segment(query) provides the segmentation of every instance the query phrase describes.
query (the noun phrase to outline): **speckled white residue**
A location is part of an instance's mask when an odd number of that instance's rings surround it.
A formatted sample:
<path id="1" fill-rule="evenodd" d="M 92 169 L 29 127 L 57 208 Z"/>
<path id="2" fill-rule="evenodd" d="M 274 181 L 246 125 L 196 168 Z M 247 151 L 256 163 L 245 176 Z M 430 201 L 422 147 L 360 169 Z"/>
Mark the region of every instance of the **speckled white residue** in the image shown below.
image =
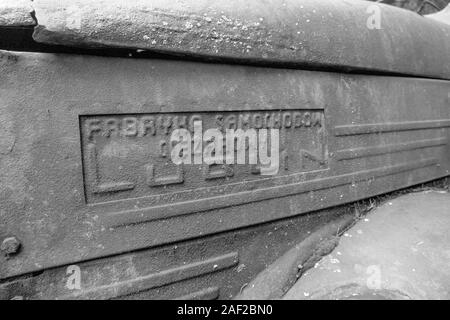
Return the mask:
<path id="1" fill-rule="evenodd" d="M 335 258 L 331 258 L 330 261 L 331 264 L 336 264 L 340 263 L 339 259 Z"/>
<path id="2" fill-rule="evenodd" d="M 237 271 L 238 273 L 242 271 L 246 268 L 246 265 L 245 264 L 241 264 L 237 267 Z"/>

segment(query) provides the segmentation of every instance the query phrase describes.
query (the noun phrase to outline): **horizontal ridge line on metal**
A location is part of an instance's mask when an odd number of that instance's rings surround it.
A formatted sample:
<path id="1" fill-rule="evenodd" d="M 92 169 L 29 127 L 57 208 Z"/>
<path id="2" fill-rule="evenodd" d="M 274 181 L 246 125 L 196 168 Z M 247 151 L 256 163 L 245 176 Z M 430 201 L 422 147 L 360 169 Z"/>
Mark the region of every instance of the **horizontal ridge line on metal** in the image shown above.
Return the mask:
<path id="1" fill-rule="evenodd" d="M 96 296 L 101 295 L 103 299 L 109 299 L 128 295 L 177 282 L 193 278 L 210 273 L 220 271 L 235 266 L 238 262 L 238 252 L 232 252 L 226 254 L 204 260 L 202 260 L 153 273 L 128 280 L 115 283 L 92 288 L 85 290 L 81 290 L 72 294 L 63 296 L 59 299 L 85 299 L 92 295 Z"/>
<path id="2" fill-rule="evenodd" d="M 334 135 L 339 136 L 360 135 L 365 134 L 380 133 L 402 131 L 416 130 L 427 129 L 434 129 L 445 128 L 450 127 L 450 119 L 443 120 L 436 120 L 414 121 L 397 122 L 389 123 L 367 124 L 350 125 L 346 125 L 338 126 L 334 127 Z"/>
<path id="3" fill-rule="evenodd" d="M 335 153 L 335 158 L 338 160 L 346 160 L 366 157 L 371 156 L 383 155 L 389 153 L 399 152 L 404 151 L 410 151 L 425 148 L 437 147 L 446 145 L 448 142 L 447 138 L 443 137 L 439 137 L 441 138 L 420 140 L 395 144 L 392 144 L 384 146 L 373 146 L 369 147 L 355 148 L 340 150 Z"/>
<path id="4" fill-rule="evenodd" d="M 292 195 L 312 191 L 330 188 L 372 178 L 395 174 L 407 171 L 435 165 L 439 162 L 434 158 L 428 159 L 396 165 L 372 169 L 344 175 L 297 183 L 273 187 L 210 198 L 208 198 L 186 202 L 172 203 L 164 205 L 135 210 L 129 210 L 112 213 L 106 213 L 99 218 L 109 227 L 121 227 L 134 224 L 144 223 L 157 220 L 166 219 L 187 214 L 238 205 Z"/>
<path id="5" fill-rule="evenodd" d="M 203 289 L 186 295 L 175 298 L 172 300 L 214 300 L 218 298 L 220 293 L 220 289 L 217 287 L 210 287 Z"/>

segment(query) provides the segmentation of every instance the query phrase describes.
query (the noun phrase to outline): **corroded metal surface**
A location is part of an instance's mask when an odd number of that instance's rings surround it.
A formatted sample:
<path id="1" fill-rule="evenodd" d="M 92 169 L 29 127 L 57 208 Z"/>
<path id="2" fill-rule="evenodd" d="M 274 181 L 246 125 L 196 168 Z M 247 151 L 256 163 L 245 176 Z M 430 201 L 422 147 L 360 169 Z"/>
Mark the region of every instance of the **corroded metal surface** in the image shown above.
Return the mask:
<path id="1" fill-rule="evenodd" d="M 64 2 L 53 0 L 37 0 L 33 3 L 38 24 L 33 37 L 37 42 L 88 47 L 115 47 L 141 49 L 180 55 L 199 56 L 212 59 L 230 59 L 245 63 L 278 63 L 311 68 L 318 67 L 385 72 L 450 79 L 450 65 L 447 60 L 450 55 L 450 27 L 409 11 L 377 3 L 380 13 L 380 28 L 368 28 L 368 22 L 373 12 L 373 3 L 359 0 L 299 0 L 244 1 L 238 0 L 220 1 L 200 0 L 178 1 L 146 0 L 135 1 L 107 0 L 102 1 L 76 0 Z"/>
<path id="2" fill-rule="evenodd" d="M 21 252 L 9 257 L 0 256 L 0 278 L 6 278 L 55 267 L 111 256 L 133 259 L 117 255 L 143 249 L 150 255 L 156 254 L 156 248 L 173 248 L 190 239 L 210 236 L 235 230 L 281 219 L 286 219 L 449 175 L 450 151 L 448 143 L 450 122 L 449 81 L 344 74 L 156 60 L 141 60 L 65 55 L 3 52 L 0 61 L 0 129 L 1 221 L 0 238 L 15 237 L 21 241 Z M 281 153 L 285 162 L 277 176 L 263 177 L 252 167 L 212 168 L 197 168 L 197 175 L 191 167 L 179 173 L 164 156 L 164 145 L 176 123 L 188 123 L 194 116 L 205 120 L 205 127 L 261 126 L 281 129 Z M 158 273 L 196 277 L 215 266 L 237 270 L 235 259 L 236 246 L 227 247 L 215 244 L 207 255 L 200 253 L 210 246 L 199 246 L 199 256 L 186 255 L 161 266 L 137 271 L 110 288 L 105 271 L 101 272 L 99 286 L 105 285 L 104 291 L 96 291 L 95 296 L 113 297 L 112 292 L 130 293 L 127 280 L 137 278 L 146 289 L 163 286 L 166 280 Z M 157 126 L 130 135 L 120 135 L 124 119 L 136 124 L 144 118 L 156 120 Z M 97 135 L 106 119 L 119 127 L 118 135 Z M 214 285 L 197 289 L 207 296 L 215 296 Z M 92 132 L 90 124 L 95 123 L 99 129 Z M 239 260 L 250 261 L 245 253 Z M 211 118 L 224 120 L 212 123 Z"/>
<path id="3" fill-rule="evenodd" d="M 186 299 L 190 300 L 207 299 L 230 299 L 240 292 L 243 288 L 249 282 L 270 263 L 289 249 L 292 245 L 300 242 L 310 235 L 315 233 L 316 228 L 333 222 L 334 228 L 329 228 L 328 234 L 336 234 L 354 219 L 353 211 L 343 208 L 317 212 L 310 216 L 304 215 L 295 218 L 242 230 L 235 230 L 222 234 L 168 245 L 164 247 L 137 251 L 90 261 L 75 263 L 80 269 L 80 289 L 69 288 L 70 274 L 68 266 L 56 267 L 31 276 L 20 277 L 0 284 L 0 299 L 88 299 Z"/>

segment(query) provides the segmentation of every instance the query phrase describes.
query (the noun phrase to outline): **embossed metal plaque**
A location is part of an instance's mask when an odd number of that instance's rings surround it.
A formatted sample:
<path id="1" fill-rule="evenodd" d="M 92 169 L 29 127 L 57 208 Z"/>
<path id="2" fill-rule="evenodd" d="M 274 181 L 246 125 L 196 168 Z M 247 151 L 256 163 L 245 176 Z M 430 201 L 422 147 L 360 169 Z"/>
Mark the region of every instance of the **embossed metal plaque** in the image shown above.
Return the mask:
<path id="1" fill-rule="evenodd" d="M 250 190 L 295 182 L 299 174 L 304 172 L 325 169 L 327 165 L 327 141 L 323 110 L 307 110 L 299 109 L 283 111 L 215 112 L 193 113 L 139 114 L 95 115 L 81 116 L 80 121 L 83 155 L 83 166 L 85 177 L 85 194 L 88 203 L 98 203 L 115 200 L 144 197 L 141 202 L 143 206 L 148 207 L 180 202 L 205 199 Z M 188 164 L 176 165 L 172 162 L 170 136 L 174 129 L 183 128 L 193 132 L 193 121 L 202 121 L 204 130 L 215 127 L 223 132 L 227 129 L 255 129 L 272 128 L 280 130 L 280 165 L 277 176 L 262 176 L 257 164 Z M 165 217 L 170 214 L 159 213 L 155 217 Z"/>

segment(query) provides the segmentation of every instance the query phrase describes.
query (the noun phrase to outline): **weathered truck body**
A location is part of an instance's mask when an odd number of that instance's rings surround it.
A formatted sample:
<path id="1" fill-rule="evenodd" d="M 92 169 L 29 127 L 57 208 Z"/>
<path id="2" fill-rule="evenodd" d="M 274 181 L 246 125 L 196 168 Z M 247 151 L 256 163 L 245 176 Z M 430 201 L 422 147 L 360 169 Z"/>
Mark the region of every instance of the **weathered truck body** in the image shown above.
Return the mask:
<path id="1" fill-rule="evenodd" d="M 278 0 L 265 7 L 257 3 L 213 1 L 218 12 L 203 8 L 204 3 L 191 1 L 193 7 L 179 8 L 165 1 L 142 1 L 108 21 L 116 6 L 90 17 L 91 8 L 80 6 L 70 10 L 81 15 L 80 26 L 70 27 L 66 7 L 57 8 L 54 1 L 35 1 L 35 19 L 23 23 L 36 26 L 35 39 L 48 44 L 47 51 L 58 50 L 56 45 L 79 46 L 83 54 L 0 51 L 0 240 L 12 238 L 18 241 L 15 249 L 0 257 L 0 298 L 22 297 L 27 299 L 80 298 L 183 298 L 234 298 L 255 276 L 293 246 L 307 240 L 318 228 L 329 227 L 327 235 L 336 235 L 354 219 L 354 202 L 448 176 L 450 165 L 450 26 L 401 10 L 381 5 L 383 29 L 367 30 L 365 10 L 369 4 L 289 1 L 285 10 Z M 252 165 L 211 166 L 207 165 L 177 166 L 170 162 L 169 133 L 175 128 L 191 128 L 194 119 L 201 119 L 206 128 L 280 128 L 281 168 L 276 176 L 264 176 Z M 139 58 L 86 55 L 92 49 L 106 51 L 120 49 Z M 69 265 L 81 269 L 81 289 L 68 287 Z M 156 51 L 163 57 L 147 58 L 145 53 Z M 214 31 L 208 24 L 220 21 Z M 126 25 L 131 17 L 139 24 Z M 404 25 L 414 25 L 414 33 Z M 253 4 L 258 10 L 245 10 Z M 114 31 L 111 26 L 120 19 Z M 240 20 L 239 30 L 233 29 Z"/>

